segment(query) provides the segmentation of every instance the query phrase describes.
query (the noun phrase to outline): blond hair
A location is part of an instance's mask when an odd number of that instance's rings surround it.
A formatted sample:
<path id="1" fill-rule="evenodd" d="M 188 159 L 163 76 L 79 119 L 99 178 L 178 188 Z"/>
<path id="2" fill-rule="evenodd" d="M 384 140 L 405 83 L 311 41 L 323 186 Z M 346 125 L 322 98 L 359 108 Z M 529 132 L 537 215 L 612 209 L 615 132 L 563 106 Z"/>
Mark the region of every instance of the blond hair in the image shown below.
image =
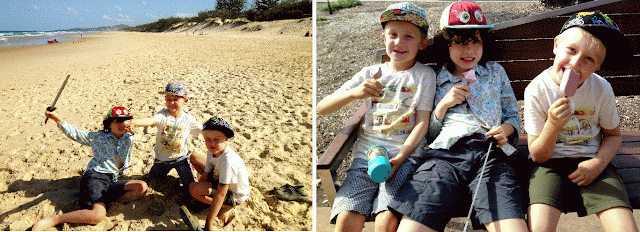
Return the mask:
<path id="1" fill-rule="evenodd" d="M 597 51 L 603 51 L 606 57 L 606 48 L 603 42 L 599 39 L 587 31 L 579 27 L 573 27 L 566 30 L 560 34 L 555 37 L 555 38 L 559 44 L 566 39 L 573 41 L 583 38 L 585 41 L 585 48 L 590 49 L 594 49 Z M 604 61 L 605 57 L 601 57 L 600 64 Z"/>

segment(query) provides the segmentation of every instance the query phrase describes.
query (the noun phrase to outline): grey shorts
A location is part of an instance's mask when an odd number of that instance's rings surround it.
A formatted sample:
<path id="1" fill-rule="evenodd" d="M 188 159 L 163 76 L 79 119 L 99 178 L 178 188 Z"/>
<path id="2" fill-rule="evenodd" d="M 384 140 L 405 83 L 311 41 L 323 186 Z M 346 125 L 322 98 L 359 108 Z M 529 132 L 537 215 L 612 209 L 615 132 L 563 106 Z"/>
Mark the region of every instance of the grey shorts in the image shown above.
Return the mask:
<path id="1" fill-rule="evenodd" d="M 417 168 L 421 164 L 423 160 L 417 157 L 409 157 L 392 177 L 383 183 L 377 183 L 372 181 L 367 172 L 367 160 L 358 158 L 354 159 L 349 169 L 347 170 L 345 180 L 336 195 L 330 218 L 331 224 L 335 224 L 338 214 L 345 211 L 353 211 L 365 215 L 370 221 L 378 213 L 387 210 L 387 206 L 398 190 L 407 179 Z"/>
<path id="2" fill-rule="evenodd" d="M 426 150 L 426 162 L 418 168 L 413 176 L 409 178 L 397 195 L 389 205 L 392 212 L 407 216 L 434 230 L 443 231 L 446 225 L 454 215 L 454 208 L 463 206 L 468 209 L 470 204 L 458 206 L 457 202 L 471 202 L 471 199 L 460 199 L 472 196 L 476 188 L 488 146 L 483 137 L 474 135 L 460 139 L 450 150 Z M 500 150 L 494 147 L 490 155 L 482 181 L 476 199 L 471 217 L 474 228 L 482 228 L 482 224 L 510 218 L 525 219 L 525 214 L 522 203 L 521 186 L 517 180 L 515 170 L 506 163 L 507 156 Z"/>
<path id="3" fill-rule="evenodd" d="M 617 170 L 613 165 L 609 164 L 605 170 L 589 185 L 581 187 L 572 182 L 567 176 L 577 169 L 577 164 L 589 158 L 575 159 L 567 158 L 565 159 L 552 159 L 540 165 L 535 166 L 531 175 L 529 188 L 530 204 L 539 203 L 550 205 L 564 212 L 577 212 L 578 216 L 585 216 L 603 211 L 604 210 L 616 207 L 631 207 L 623 182 Z"/>

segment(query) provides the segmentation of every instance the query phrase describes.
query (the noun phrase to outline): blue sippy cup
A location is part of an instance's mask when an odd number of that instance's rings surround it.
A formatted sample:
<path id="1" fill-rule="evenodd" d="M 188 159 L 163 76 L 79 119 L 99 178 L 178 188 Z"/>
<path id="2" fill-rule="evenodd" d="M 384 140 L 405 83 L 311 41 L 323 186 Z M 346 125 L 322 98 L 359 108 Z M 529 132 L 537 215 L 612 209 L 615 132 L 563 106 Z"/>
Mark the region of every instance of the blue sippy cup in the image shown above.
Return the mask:
<path id="1" fill-rule="evenodd" d="M 389 159 L 387 149 L 380 145 L 375 145 L 370 147 L 367 151 L 367 157 L 369 161 L 368 168 L 368 173 L 371 178 L 374 182 L 381 183 L 387 180 L 387 179 L 391 173 L 392 167 L 390 163 L 389 164 Z"/>

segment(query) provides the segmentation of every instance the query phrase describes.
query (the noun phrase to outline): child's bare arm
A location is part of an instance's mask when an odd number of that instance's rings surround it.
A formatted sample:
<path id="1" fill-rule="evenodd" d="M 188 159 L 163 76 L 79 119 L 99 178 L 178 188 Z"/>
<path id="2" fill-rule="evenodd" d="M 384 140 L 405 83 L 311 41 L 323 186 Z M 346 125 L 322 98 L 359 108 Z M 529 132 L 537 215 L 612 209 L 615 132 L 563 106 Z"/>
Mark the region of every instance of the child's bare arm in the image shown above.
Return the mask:
<path id="1" fill-rule="evenodd" d="M 213 197 L 212 203 L 206 219 L 205 230 L 209 230 L 210 232 L 213 228 L 213 225 L 214 219 L 218 217 L 218 214 L 221 208 L 227 193 L 229 185 L 227 184 L 218 184 L 216 191 Z"/>
<path id="2" fill-rule="evenodd" d="M 57 124 L 58 125 L 62 125 L 63 121 L 57 116 L 57 114 L 51 111 L 46 111 L 45 114 L 46 117 L 51 119 L 55 121 Z"/>
<path id="3" fill-rule="evenodd" d="M 616 154 L 622 142 L 621 133 L 619 127 L 615 127 L 617 128 L 609 130 L 603 128 L 602 130 L 603 138 L 597 154 L 594 158 L 581 162 L 578 167 L 569 177 L 573 182 L 580 186 L 585 186 L 591 183 L 594 179 L 600 175 Z"/>
<path id="4" fill-rule="evenodd" d="M 392 171 L 390 176 L 393 176 L 397 170 L 404 162 L 415 150 L 426 135 L 428 130 L 431 111 L 419 110 L 416 113 L 416 122 L 413 129 L 408 137 L 405 141 L 398 154 L 394 158 L 389 161 L 392 166 Z"/>
<path id="5" fill-rule="evenodd" d="M 380 68 L 372 77 L 366 79 L 357 87 L 345 92 L 337 93 L 332 94 L 324 98 L 318 103 L 317 108 L 318 114 L 324 115 L 332 113 L 338 110 L 350 102 L 356 99 L 362 99 L 370 97 L 375 97 L 379 96 L 382 92 L 384 86 L 376 80 L 382 76 Z"/>
<path id="6" fill-rule="evenodd" d="M 318 103 L 317 108 L 318 114 L 324 115 L 332 113 L 338 110 L 350 102 L 356 99 L 363 99 L 369 97 L 375 97 L 379 96 L 382 92 L 383 86 L 377 81 L 373 79 L 366 79 L 361 85 L 355 88 L 345 92 L 339 93 L 335 93 L 328 96 L 323 99 Z"/>
<path id="7" fill-rule="evenodd" d="M 143 127 L 153 126 L 157 125 L 158 121 L 155 117 L 150 117 L 148 118 L 144 118 L 128 120 L 128 121 L 124 123 L 129 125 L 126 126 L 136 127 L 134 126 Z"/>
<path id="8" fill-rule="evenodd" d="M 561 98 L 552 104 L 549 109 L 547 115 L 547 119 L 539 136 L 528 135 L 528 148 L 533 161 L 539 163 L 543 163 L 550 159 L 554 151 L 556 140 L 561 128 L 566 124 L 571 117 L 571 112 L 568 98 Z"/>

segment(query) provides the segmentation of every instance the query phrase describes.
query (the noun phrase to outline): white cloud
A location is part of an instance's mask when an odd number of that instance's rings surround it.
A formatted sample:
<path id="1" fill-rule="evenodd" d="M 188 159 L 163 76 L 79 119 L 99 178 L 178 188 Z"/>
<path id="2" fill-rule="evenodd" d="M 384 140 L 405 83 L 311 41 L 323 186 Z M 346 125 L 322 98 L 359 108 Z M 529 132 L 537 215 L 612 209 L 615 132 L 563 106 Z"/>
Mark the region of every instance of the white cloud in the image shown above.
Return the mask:
<path id="1" fill-rule="evenodd" d="M 109 21 L 113 21 L 121 23 L 129 22 L 133 22 L 133 20 L 130 16 L 121 14 L 116 14 L 118 15 L 107 16 L 109 15 L 103 15 L 102 18 Z"/>
<path id="2" fill-rule="evenodd" d="M 68 10 L 67 14 L 73 14 L 78 15 L 78 14 L 75 9 L 68 7 L 67 10 Z"/>
<path id="3" fill-rule="evenodd" d="M 185 13 L 176 13 L 176 16 L 183 18 L 190 17 L 194 17 L 194 16 L 193 14 Z"/>
<path id="4" fill-rule="evenodd" d="M 37 6 L 33 6 L 34 9 L 39 11 L 39 8 Z"/>
<path id="5" fill-rule="evenodd" d="M 147 17 L 155 20 L 160 19 L 160 16 L 148 13 L 146 13 L 146 15 Z"/>
<path id="6" fill-rule="evenodd" d="M 115 8 L 119 10 L 120 11 L 122 11 L 121 7 L 117 5 L 115 5 Z"/>
<path id="7" fill-rule="evenodd" d="M 144 2 L 140 2 L 144 5 L 147 5 L 147 3 L 143 1 Z"/>

